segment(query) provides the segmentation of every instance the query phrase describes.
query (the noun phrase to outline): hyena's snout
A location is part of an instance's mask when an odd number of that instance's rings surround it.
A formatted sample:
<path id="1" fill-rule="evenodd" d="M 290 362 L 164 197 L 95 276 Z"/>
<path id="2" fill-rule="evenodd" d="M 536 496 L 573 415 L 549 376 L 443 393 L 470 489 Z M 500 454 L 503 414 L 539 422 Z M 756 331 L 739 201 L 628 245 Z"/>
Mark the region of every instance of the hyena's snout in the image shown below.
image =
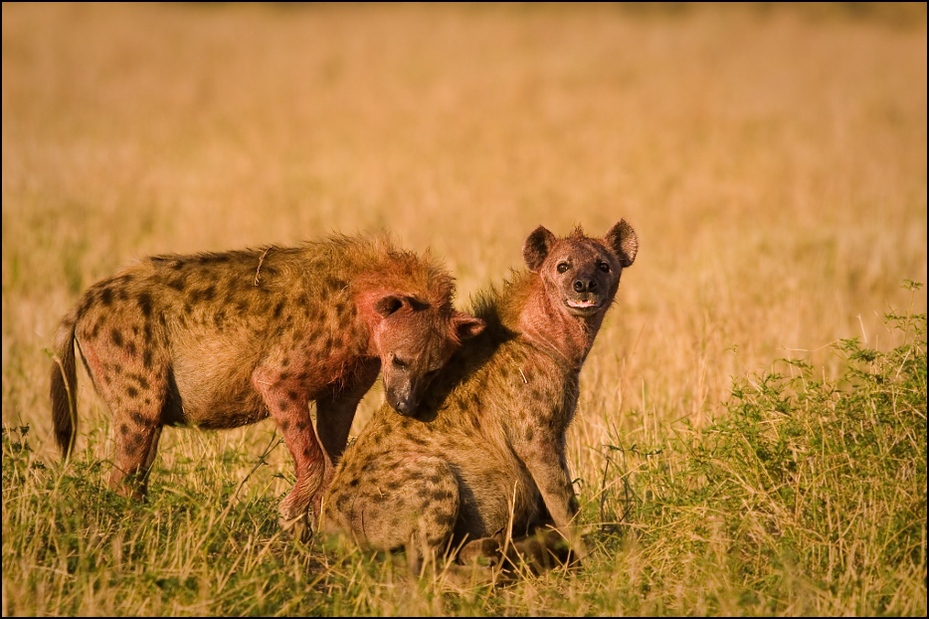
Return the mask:
<path id="1" fill-rule="evenodd" d="M 591 277 L 580 277 L 575 279 L 572 286 L 574 291 L 579 294 L 588 293 L 592 294 L 595 293 L 599 293 L 599 287 L 597 281 Z"/>
<path id="2" fill-rule="evenodd" d="M 389 405 L 399 413 L 404 416 L 413 416 L 419 406 L 426 381 L 422 380 L 406 379 L 395 379 L 385 383 L 385 396 Z"/>
<path id="3" fill-rule="evenodd" d="M 406 316 L 407 323 L 388 323 L 386 318 L 382 324 L 392 328 L 382 328 L 379 338 L 379 350 L 384 351 L 381 356 L 381 374 L 386 400 L 393 409 L 403 416 L 415 416 L 428 393 L 431 383 L 465 341 L 477 336 L 484 330 L 485 322 L 466 313 L 454 312 L 450 320 L 426 316 L 420 312 Z"/>
<path id="4" fill-rule="evenodd" d="M 383 381 L 386 400 L 391 407 L 401 415 L 409 417 L 415 416 L 423 405 L 425 400 L 429 400 L 428 396 L 430 389 L 440 372 L 441 366 L 432 366 L 433 369 L 426 371 L 400 372 L 390 372 L 384 374 Z"/>

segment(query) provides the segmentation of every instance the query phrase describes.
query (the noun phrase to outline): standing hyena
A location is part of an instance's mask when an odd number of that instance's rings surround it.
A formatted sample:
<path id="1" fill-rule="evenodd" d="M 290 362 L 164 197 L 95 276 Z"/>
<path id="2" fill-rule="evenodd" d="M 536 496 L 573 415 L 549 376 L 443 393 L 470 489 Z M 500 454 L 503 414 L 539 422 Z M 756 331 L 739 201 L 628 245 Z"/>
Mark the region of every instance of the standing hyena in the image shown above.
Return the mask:
<path id="1" fill-rule="evenodd" d="M 527 238 L 522 252 L 529 272 L 516 272 L 500 293 L 494 290 L 478 298 L 476 314 L 488 327 L 459 351 L 439 375 L 416 415 L 400 419 L 381 407 L 352 446 L 347 449 L 322 500 L 321 532 L 350 536 L 361 545 L 383 550 L 406 549 L 412 564 L 419 570 L 426 559 L 465 546 L 458 558 L 490 551 L 498 560 L 513 556 L 500 545 L 526 535 L 518 549 L 539 553 L 556 538 L 563 541 L 555 555 L 565 559 L 564 538 L 577 556 L 583 553 L 574 521 L 578 506 L 566 460 L 566 432 L 576 410 L 580 369 L 617 291 L 622 270 L 634 262 L 638 245 L 634 230 L 622 219 L 601 240 L 585 236 L 579 228 L 561 240 L 541 226 Z M 550 532 L 536 537 L 528 534 L 546 529 Z"/>
<path id="2" fill-rule="evenodd" d="M 296 483 L 279 508 L 284 527 L 299 523 L 302 536 L 308 509 L 317 515 L 322 489 L 331 477 L 334 463 L 343 452 L 357 405 L 381 371 L 386 400 L 399 414 L 414 414 L 430 379 L 464 340 L 480 332 L 484 323 L 452 308 L 454 284 L 447 272 L 428 258 L 396 248 L 386 235 L 369 237 L 334 237 L 297 246 L 147 258 L 86 290 L 76 309 L 64 318 L 56 339 L 57 358 L 51 373 L 52 412 L 57 441 L 66 458 L 73 448 L 76 425 L 75 340 L 98 393 L 111 408 L 116 449 L 110 484 L 137 497 L 144 496 L 160 433 L 164 425 L 187 425 L 207 429 L 234 428 L 272 417 L 281 431 L 295 463 Z M 318 441 L 314 433 L 308 403 L 316 400 Z"/>

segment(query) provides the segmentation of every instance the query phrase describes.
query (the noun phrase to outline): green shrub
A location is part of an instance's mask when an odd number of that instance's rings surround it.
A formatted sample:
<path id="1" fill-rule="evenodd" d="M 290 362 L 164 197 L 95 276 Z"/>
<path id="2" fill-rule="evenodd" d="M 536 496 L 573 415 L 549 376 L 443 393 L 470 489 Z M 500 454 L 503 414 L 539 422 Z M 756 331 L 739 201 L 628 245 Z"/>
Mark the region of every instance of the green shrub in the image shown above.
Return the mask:
<path id="1" fill-rule="evenodd" d="M 925 614 L 927 449 L 926 316 L 886 316 L 888 327 L 902 335 L 904 342 L 886 354 L 863 346 L 858 339 L 841 340 L 833 348 L 843 358 L 844 372 L 837 380 L 822 379 L 805 361 L 781 360 L 774 367 L 783 369 L 736 380 L 725 413 L 704 429 L 672 444 L 672 452 L 660 459 L 649 459 L 637 479 L 639 503 L 634 516 L 639 546 L 650 549 L 655 564 L 677 563 L 692 566 L 706 578 L 724 578 L 743 605 L 734 612 L 793 614 Z M 657 568 L 651 571 L 658 585 L 665 585 L 675 573 Z M 719 601 L 710 604 L 710 612 L 728 612 Z"/>

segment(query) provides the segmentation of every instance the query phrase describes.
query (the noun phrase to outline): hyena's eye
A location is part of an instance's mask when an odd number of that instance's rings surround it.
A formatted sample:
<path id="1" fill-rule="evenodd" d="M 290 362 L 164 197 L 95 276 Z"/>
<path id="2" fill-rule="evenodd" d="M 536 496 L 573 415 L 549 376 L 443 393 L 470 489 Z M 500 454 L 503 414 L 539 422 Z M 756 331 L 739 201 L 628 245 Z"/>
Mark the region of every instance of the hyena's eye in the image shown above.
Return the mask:
<path id="1" fill-rule="evenodd" d="M 567 262 L 562 262 L 558 264 L 556 268 L 559 273 L 565 273 L 569 268 L 569 266 Z"/>
<path id="2" fill-rule="evenodd" d="M 391 360 L 392 366 L 398 369 L 404 369 L 408 366 L 407 362 L 395 356 Z"/>
<path id="3" fill-rule="evenodd" d="M 601 262 L 600 264 L 599 262 L 598 268 L 602 271 L 606 273 L 610 272 L 610 268 L 609 264 L 605 262 Z"/>

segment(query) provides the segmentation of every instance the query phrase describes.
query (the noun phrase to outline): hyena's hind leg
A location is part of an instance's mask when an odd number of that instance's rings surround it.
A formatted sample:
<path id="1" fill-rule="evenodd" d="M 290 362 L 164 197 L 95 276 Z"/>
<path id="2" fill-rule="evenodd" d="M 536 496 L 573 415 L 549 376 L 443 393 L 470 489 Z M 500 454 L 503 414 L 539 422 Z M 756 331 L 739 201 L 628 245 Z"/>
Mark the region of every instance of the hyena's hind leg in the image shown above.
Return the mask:
<path id="1" fill-rule="evenodd" d="M 133 430 L 134 436 L 128 441 L 117 441 L 117 449 L 115 467 L 111 473 L 110 480 L 110 485 L 119 490 L 126 488 L 134 498 L 143 499 L 147 494 L 148 482 L 163 427 L 159 425 L 151 426 L 145 426 L 140 424 Z M 140 462 L 137 454 L 143 454 Z"/>
<path id="2" fill-rule="evenodd" d="M 86 368 L 98 394 L 107 404 L 113 416 L 113 434 L 115 449 L 110 483 L 119 493 L 140 498 L 146 494 L 148 475 L 156 452 L 161 430 L 170 369 L 170 350 L 164 318 L 154 313 L 155 301 L 151 292 L 129 274 L 100 282 L 88 290 L 76 312 L 74 335 Z"/>
<path id="3" fill-rule="evenodd" d="M 107 404 L 113 415 L 113 437 L 115 449 L 109 483 L 120 494 L 140 498 L 146 496 L 148 478 L 157 450 L 164 420 L 164 411 L 168 388 L 168 371 L 166 361 L 158 356 L 156 350 L 131 339 L 135 329 L 116 330 L 82 329 L 79 325 L 78 338 L 86 368 L 100 396 Z"/>
<path id="4" fill-rule="evenodd" d="M 128 394 L 136 394 L 135 398 L 119 399 L 110 392 L 110 396 L 104 396 L 114 412 L 113 421 L 113 432 L 115 444 L 114 461 L 114 468 L 110 476 L 110 485 L 121 491 L 127 490 L 133 497 L 142 498 L 147 494 L 148 480 L 155 457 L 163 427 L 162 415 L 166 393 L 166 381 L 158 380 L 153 384 L 149 380 L 136 373 L 137 380 L 131 385 L 124 386 Z"/>
<path id="5" fill-rule="evenodd" d="M 356 452 L 346 455 L 346 460 L 325 496 L 321 526 L 322 533 L 346 535 L 364 546 L 385 551 L 405 551 L 407 561 L 412 572 L 422 574 L 429 569 L 441 568 L 453 536 L 461 504 L 459 483 L 449 464 L 443 460 L 400 450 L 381 454 L 371 459 L 350 459 Z"/>

